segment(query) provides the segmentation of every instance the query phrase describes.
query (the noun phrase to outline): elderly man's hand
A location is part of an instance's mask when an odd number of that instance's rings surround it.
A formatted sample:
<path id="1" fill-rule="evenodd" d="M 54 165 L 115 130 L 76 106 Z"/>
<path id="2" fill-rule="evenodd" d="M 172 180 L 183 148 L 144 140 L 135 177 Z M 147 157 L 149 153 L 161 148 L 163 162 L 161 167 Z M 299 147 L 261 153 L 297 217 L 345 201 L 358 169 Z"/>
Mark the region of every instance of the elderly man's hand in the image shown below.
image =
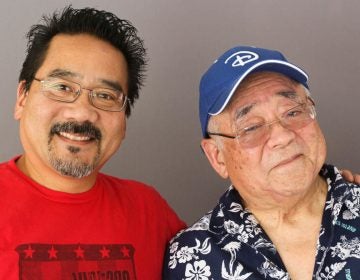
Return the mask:
<path id="1" fill-rule="evenodd" d="M 353 174 L 351 171 L 347 170 L 342 170 L 341 173 L 344 178 L 348 181 L 353 183 L 360 184 L 360 174 Z"/>

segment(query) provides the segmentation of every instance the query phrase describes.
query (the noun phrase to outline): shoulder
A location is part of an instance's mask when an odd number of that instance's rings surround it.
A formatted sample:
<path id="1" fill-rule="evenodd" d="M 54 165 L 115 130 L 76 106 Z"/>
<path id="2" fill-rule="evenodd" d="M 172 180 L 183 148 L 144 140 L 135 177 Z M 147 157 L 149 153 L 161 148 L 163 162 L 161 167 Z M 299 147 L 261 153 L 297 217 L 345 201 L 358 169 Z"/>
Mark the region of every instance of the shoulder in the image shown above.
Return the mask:
<path id="1" fill-rule="evenodd" d="M 98 183 L 103 185 L 102 189 L 106 192 L 107 196 L 116 197 L 118 201 L 123 202 L 131 206 L 134 211 L 135 208 L 136 210 L 146 214 L 138 216 L 138 219 L 148 219 L 148 217 L 152 217 L 153 224 L 157 221 L 163 223 L 167 223 L 172 232 L 172 236 L 181 229 L 185 227 L 185 224 L 181 221 L 177 215 L 167 202 L 154 187 L 135 180 L 123 179 L 99 173 Z"/>
<path id="2" fill-rule="evenodd" d="M 6 167 L 8 164 L 8 162 L 1 162 L 0 165 L 0 169 L 6 168 Z"/>
<path id="3" fill-rule="evenodd" d="M 102 189 L 114 199 L 115 196 L 119 202 L 123 202 L 123 205 L 131 205 L 131 216 L 136 216 L 136 219 L 139 224 L 146 224 L 148 231 L 157 232 L 157 238 L 160 239 L 162 235 L 166 237 L 166 242 L 178 232 L 178 231 L 186 226 L 184 222 L 180 219 L 164 198 L 159 193 L 154 187 L 148 185 L 138 181 L 118 178 L 103 174 L 99 174 L 98 181 L 105 185 Z"/>
<path id="4" fill-rule="evenodd" d="M 324 164 L 320 172 L 320 174 L 326 181 L 328 185 L 328 189 L 330 194 L 336 199 L 337 198 L 341 200 L 345 198 L 350 194 L 356 194 L 359 190 L 360 186 L 359 184 L 351 183 L 344 179 L 339 170 L 337 167 L 328 164 Z"/>
<path id="5" fill-rule="evenodd" d="M 337 168 L 331 165 L 324 165 L 320 173 L 326 180 L 328 187 L 328 192 L 325 210 L 324 209 L 325 213 L 329 213 L 338 219 L 342 219 L 348 222 L 352 220 L 357 223 L 360 221 L 360 185 L 358 184 L 351 183 L 345 180 Z"/>
<path id="6" fill-rule="evenodd" d="M 210 229 L 211 213 L 210 211 L 190 227 L 181 231 L 171 240 L 167 249 L 164 261 L 163 274 L 164 279 L 184 279 L 184 276 L 190 276 L 189 273 L 194 272 L 202 272 L 203 276 L 209 277 L 211 276 L 215 278 L 203 278 L 206 279 L 220 279 L 218 272 L 220 271 L 222 262 L 222 251 L 217 243 L 221 237 Z"/>
<path id="7" fill-rule="evenodd" d="M 17 177 L 21 177 L 21 173 L 16 166 L 15 161 L 16 158 L 13 159 L 9 161 L 0 163 L 0 181 L 7 181 L 12 180 Z"/>
<path id="8" fill-rule="evenodd" d="M 209 253 L 211 249 L 212 234 L 209 230 L 209 225 L 211 214 L 211 212 L 209 212 L 191 226 L 178 232 L 174 238 L 170 241 L 168 249 L 168 255 L 172 255 L 171 259 L 174 261 L 176 258 L 178 262 L 183 263 L 186 261 L 185 255 L 192 253 L 192 257 L 196 257 L 196 255 L 205 255 Z M 175 264 L 173 262 L 169 262 L 169 268 Z"/>
<path id="9" fill-rule="evenodd" d="M 11 170 L 14 166 L 15 168 L 15 160 L 19 157 L 15 157 L 17 158 L 14 158 L 8 161 L 2 162 L 0 164 L 0 170 L 2 171 L 7 170 Z"/>
<path id="10" fill-rule="evenodd" d="M 194 241 L 196 239 L 202 238 L 206 238 L 209 236 L 210 230 L 209 232 L 210 221 L 212 213 L 212 211 L 210 211 L 193 224 L 187 228 L 181 231 L 172 239 L 170 243 L 180 242 L 181 243 L 185 243 Z"/>

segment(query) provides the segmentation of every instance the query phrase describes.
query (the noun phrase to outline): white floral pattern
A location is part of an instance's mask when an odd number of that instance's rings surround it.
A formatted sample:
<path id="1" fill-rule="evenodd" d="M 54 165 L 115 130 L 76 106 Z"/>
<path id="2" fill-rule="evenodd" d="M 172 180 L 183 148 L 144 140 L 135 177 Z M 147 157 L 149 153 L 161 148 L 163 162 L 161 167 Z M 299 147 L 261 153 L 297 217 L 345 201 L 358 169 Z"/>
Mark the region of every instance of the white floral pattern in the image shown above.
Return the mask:
<path id="1" fill-rule="evenodd" d="M 164 270 L 164 279 L 175 280 L 218 280 L 222 279 L 233 280 L 258 280 L 262 279 L 271 280 L 291 280 L 274 245 L 264 232 L 256 219 L 242 204 L 240 194 L 231 186 L 220 200 L 218 205 L 191 227 L 179 233 L 170 243 L 166 256 Z M 323 223 L 321 227 L 317 246 L 316 261 L 314 270 L 313 279 L 322 280 L 356 279 L 360 273 L 360 186 L 345 182 L 336 168 L 325 164 L 320 174 L 326 179 L 328 186 L 328 194 L 323 216 Z M 352 279 L 349 275 L 353 275 Z"/>
<path id="2" fill-rule="evenodd" d="M 337 242 L 336 246 L 330 247 L 331 251 L 332 251 L 331 255 L 334 257 L 336 256 L 340 258 L 341 260 L 345 260 L 351 257 L 355 258 L 360 259 L 360 241 L 358 237 L 356 237 L 350 240 L 347 240 L 345 236 L 341 236 L 340 238 L 340 242 Z"/>
<path id="3" fill-rule="evenodd" d="M 177 242 L 173 243 L 170 247 L 170 254 L 171 254 L 169 262 L 169 267 L 174 268 L 176 267 L 178 263 L 186 263 L 193 260 L 197 260 L 199 259 L 199 255 L 197 254 L 207 254 L 211 251 L 211 246 L 208 242 L 209 238 L 207 238 L 202 244 L 198 239 L 194 240 L 196 241 L 196 245 L 192 247 L 186 246 L 180 247 L 179 249 L 179 243 Z"/>
<path id="4" fill-rule="evenodd" d="M 281 270 L 275 265 L 271 262 L 267 260 L 265 262 L 264 261 L 259 269 L 258 267 L 258 271 L 263 275 L 265 279 L 269 277 L 271 278 L 269 279 L 280 279 L 285 280 L 290 279 L 287 273 Z"/>
<path id="5" fill-rule="evenodd" d="M 194 263 L 192 264 L 188 263 L 186 266 L 185 273 L 186 280 L 209 280 L 209 278 L 211 275 L 210 268 L 203 259 L 199 261 L 194 261 Z"/>
<path id="6" fill-rule="evenodd" d="M 343 262 L 339 263 L 335 263 L 325 267 L 324 272 L 322 272 L 320 273 L 321 279 L 327 280 L 334 279 L 335 279 L 334 277 L 343 269 L 346 264 L 346 262 Z"/>

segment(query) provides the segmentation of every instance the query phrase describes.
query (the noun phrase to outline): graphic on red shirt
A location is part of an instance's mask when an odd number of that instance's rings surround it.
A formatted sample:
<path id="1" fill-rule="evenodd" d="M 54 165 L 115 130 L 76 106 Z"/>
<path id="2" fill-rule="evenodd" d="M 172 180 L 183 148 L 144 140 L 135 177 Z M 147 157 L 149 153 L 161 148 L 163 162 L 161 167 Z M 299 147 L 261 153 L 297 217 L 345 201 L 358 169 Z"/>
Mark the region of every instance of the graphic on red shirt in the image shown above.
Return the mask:
<path id="1" fill-rule="evenodd" d="M 41 280 L 101 280 L 136 280 L 134 258 L 134 249 L 132 245 L 128 244 L 65 244 L 21 244 L 16 249 L 19 255 L 19 280 L 26 280 L 34 279 Z"/>

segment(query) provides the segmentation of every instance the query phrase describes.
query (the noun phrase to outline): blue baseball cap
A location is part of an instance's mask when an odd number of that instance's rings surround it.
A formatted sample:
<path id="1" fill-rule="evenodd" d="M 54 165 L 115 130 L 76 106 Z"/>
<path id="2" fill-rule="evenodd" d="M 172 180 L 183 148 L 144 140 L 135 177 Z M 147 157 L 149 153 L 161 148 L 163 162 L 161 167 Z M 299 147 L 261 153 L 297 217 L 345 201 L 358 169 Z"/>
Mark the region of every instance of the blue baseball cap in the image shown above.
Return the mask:
<path id="1" fill-rule="evenodd" d="M 200 83 L 199 114 L 203 137 L 208 139 L 207 129 L 208 121 L 211 115 L 217 115 L 221 113 L 227 105 L 232 96 L 241 82 L 250 74 L 255 72 L 266 71 L 276 72 L 284 75 L 302 84 L 307 88 L 308 75 L 301 69 L 297 66 L 289 62 L 279 51 L 260 48 L 245 46 L 237 46 L 227 51 L 218 58 L 202 76 Z"/>

